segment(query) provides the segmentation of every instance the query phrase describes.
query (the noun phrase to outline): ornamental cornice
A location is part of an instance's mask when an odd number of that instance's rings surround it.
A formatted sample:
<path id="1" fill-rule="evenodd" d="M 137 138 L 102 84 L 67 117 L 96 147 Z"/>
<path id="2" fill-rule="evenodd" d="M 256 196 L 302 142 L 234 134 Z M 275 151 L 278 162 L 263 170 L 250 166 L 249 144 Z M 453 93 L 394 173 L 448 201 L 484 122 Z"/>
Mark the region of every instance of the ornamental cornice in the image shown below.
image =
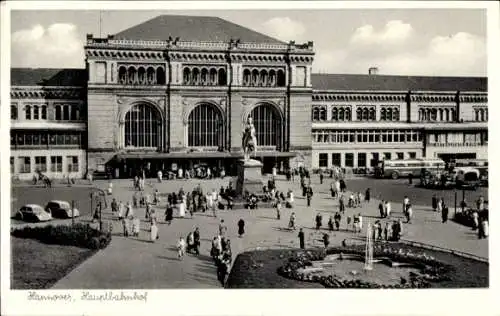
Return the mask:
<path id="1" fill-rule="evenodd" d="M 10 93 L 11 99 L 63 99 L 81 99 L 85 97 L 84 89 L 80 88 L 12 88 Z"/>
<path id="2" fill-rule="evenodd" d="M 474 95 L 460 95 L 460 102 L 469 103 L 487 103 L 488 101 L 488 96 L 483 94 L 478 94 Z"/>
<path id="3" fill-rule="evenodd" d="M 270 54 L 252 54 L 236 53 L 230 55 L 231 61 L 240 63 L 255 62 L 266 62 L 281 63 L 285 63 L 286 61 L 286 56 L 284 55 Z"/>
<path id="4" fill-rule="evenodd" d="M 406 99 L 406 94 L 400 93 L 388 93 L 380 94 L 372 93 L 374 94 L 364 93 L 313 93 L 312 98 L 313 101 L 334 101 L 351 102 L 355 101 L 366 102 L 404 102 Z"/>
<path id="5" fill-rule="evenodd" d="M 148 60 L 165 60 L 165 53 L 162 51 L 133 50 L 121 50 L 99 49 L 86 49 L 85 53 L 87 57 L 108 59 L 106 58 L 119 59 L 124 59 L 128 60 L 132 59 L 137 60 L 137 59 Z"/>

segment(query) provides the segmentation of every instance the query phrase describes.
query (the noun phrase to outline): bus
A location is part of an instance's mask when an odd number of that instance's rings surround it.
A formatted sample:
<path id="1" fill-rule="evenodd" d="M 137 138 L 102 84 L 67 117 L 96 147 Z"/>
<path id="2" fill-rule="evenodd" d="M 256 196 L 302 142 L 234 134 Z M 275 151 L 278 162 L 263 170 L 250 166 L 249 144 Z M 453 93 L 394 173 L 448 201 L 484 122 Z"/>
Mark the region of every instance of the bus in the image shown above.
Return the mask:
<path id="1" fill-rule="evenodd" d="M 455 167 L 453 171 L 456 180 L 456 184 L 457 188 L 463 189 L 468 188 L 475 190 L 479 187 L 480 183 L 480 172 L 477 168 L 469 167 Z"/>
<path id="2" fill-rule="evenodd" d="M 380 162 L 376 168 L 375 172 L 375 176 L 379 178 L 388 178 L 397 179 L 400 177 L 408 177 L 410 174 L 414 177 L 420 177 L 422 170 L 426 170 L 432 172 L 445 172 L 445 162 L 440 159 L 428 159 L 422 158 L 420 159 L 398 160 L 384 160 Z"/>
<path id="3" fill-rule="evenodd" d="M 484 159 L 456 159 L 452 164 L 454 168 L 468 167 L 473 168 L 478 170 L 480 174 L 479 176 L 480 180 L 480 185 L 484 186 L 488 186 L 488 160 Z"/>

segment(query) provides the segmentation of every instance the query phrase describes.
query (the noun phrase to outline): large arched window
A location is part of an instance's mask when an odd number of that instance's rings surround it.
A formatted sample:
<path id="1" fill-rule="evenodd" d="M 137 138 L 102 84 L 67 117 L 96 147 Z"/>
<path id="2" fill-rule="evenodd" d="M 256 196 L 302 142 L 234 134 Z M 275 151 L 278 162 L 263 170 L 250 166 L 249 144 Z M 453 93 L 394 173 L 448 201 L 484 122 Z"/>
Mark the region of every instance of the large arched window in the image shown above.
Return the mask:
<path id="1" fill-rule="evenodd" d="M 130 109 L 125 116 L 125 146 L 128 147 L 132 146 L 142 148 L 156 148 L 160 147 L 161 139 L 162 120 L 160 114 L 157 109 L 150 105 L 146 104 L 137 104 Z"/>
<path id="2" fill-rule="evenodd" d="M 268 104 L 261 104 L 254 108 L 251 113 L 256 131 L 257 145 L 260 146 L 279 146 L 281 138 L 281 119 L 277 110 Z"/>
<path id="3" fill-rule="evenodd" d="M 212 104 L 203 103 L 194 108 L 189 115 L 188 122 L 188 146 L 193 147 L 218 147 L 221 143 L 223 131 L 223 124 L 222 115 L 218 109 Z"/>

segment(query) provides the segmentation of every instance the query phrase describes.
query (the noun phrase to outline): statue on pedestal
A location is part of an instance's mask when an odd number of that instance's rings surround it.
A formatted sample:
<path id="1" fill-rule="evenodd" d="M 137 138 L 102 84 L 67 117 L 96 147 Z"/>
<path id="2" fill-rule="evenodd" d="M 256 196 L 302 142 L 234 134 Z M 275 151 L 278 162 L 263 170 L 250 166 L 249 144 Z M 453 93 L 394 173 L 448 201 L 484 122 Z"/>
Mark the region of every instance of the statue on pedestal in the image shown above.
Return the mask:
<path id="1" fill-rule="evenodd" d="M 256 132 L 253 123 L 252 117 L 248 117 L 247 121 L 244 128 L 242 140 L 242 146 L 244 153 L 244 160 L 246 161 L 250 160 L 250 154 L 253 152 L 255 156 L 256 153 L 257 143 L 257 142 L 255 134 Z"/>

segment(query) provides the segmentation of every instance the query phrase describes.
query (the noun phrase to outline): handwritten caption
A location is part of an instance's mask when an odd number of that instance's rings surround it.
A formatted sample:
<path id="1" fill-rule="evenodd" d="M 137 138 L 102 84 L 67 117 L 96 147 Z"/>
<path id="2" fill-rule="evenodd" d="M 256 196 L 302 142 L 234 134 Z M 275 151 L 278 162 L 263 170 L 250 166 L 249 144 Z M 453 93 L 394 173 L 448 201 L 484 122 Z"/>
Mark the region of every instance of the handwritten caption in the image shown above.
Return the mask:
<path id="1" fill-rule="evenodd" d="M 80 295 L 76 295 L 68 293 L 48 294 L 42 294 L 36 291 L 29 291 L 27 297 L 28 301 L 36 301 L 59 302 L 75 302 L 76 300 L 85 301 L 99 302 L 120 301 L 141 301 L 145 303 L 147 302 L 148 292 L 146 291 L 142 292 L 132 291 L 108 291 L 100 293 L 93 292 L 87 291 L 82 291 Z"/>

